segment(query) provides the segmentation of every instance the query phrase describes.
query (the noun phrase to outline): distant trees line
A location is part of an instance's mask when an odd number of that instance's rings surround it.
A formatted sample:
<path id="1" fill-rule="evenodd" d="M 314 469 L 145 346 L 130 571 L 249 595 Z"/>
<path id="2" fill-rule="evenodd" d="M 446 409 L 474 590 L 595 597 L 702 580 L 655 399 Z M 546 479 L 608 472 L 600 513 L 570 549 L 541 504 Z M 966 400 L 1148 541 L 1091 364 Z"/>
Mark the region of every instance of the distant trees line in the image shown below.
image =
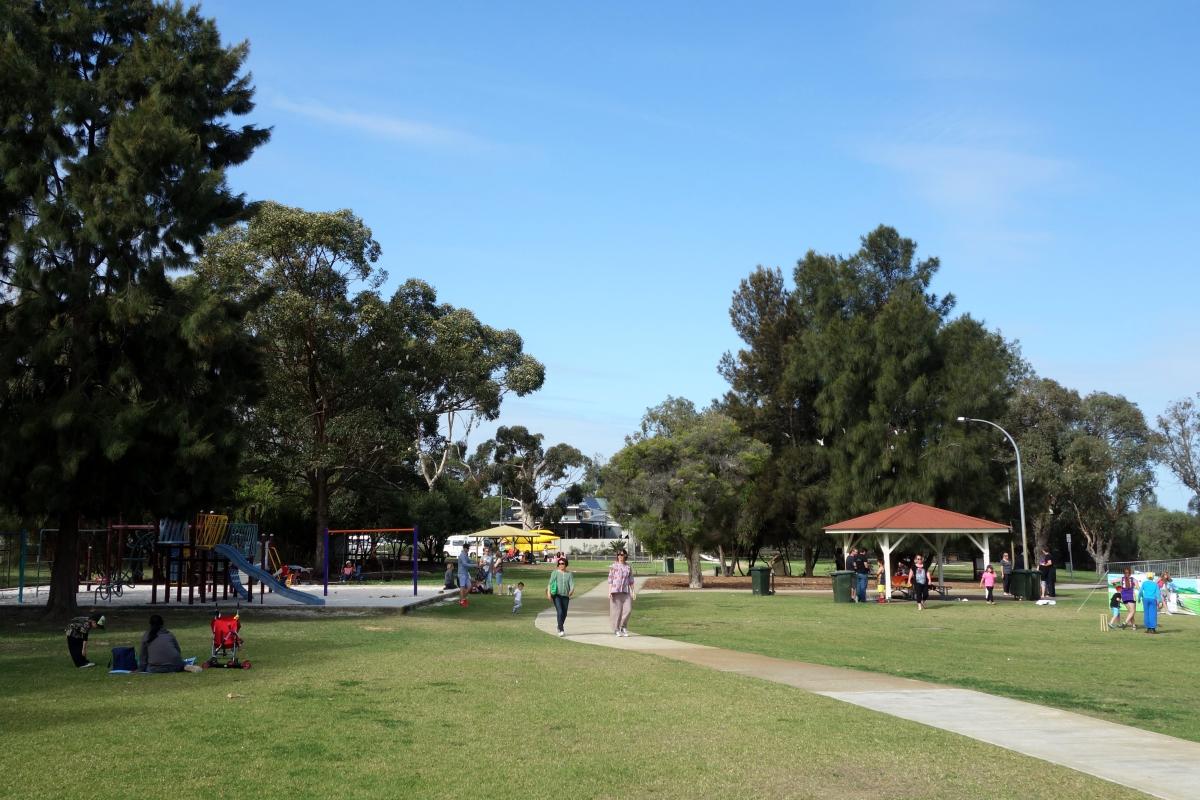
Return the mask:
<path id="1" fill-rule="evenodd" d="M 1124 397 L 1104 392 L 1083 395 L 1033 371 L 1017 346 L 967 314 L 953 316 L 954 298 L 929 292 L 940 262 L 935 258 L 918 259 L 916 243 L 884 225 L 863 236 L 859 250 L 848 257 L 807 252 L 786 281 L 781 269 L 755 268 L 733 294 L 729 318 L 745 346 L 722 357 L 718 367 L 731 389 L 701 412 L 685 399 L 671 398 L 647 412 L 641 427 L 602 473 L 602 486 L 642 541 L 655 550 L 685 553 L 692 586 L 701 585 L 699 553 L 710 552 L 755 558 L 762 548 L 786 548 L 801 555 L 810 575 L 821 546 L 830 546 L 823 525 L 911 500 L 1019 525 L 1014 450 L 994 428 L 957 423 L 959 416 L 992 420 L 1010 432 L 1021 445 L 1026 512 L 1032 548 L 1050 547 L 1063 559 L 1065 533 L 1072 533 L 1099 570 L 1113 557 L 1167 557 L 1200 553 L 1200 507 L 1175 513 L 1156 506 L 1153 465 L 1163 462 L 1193 494 L 1200 496 L 1200 413 L 1192 399 L 1172 404 L 1151 428 L 1140 409 Z"/>

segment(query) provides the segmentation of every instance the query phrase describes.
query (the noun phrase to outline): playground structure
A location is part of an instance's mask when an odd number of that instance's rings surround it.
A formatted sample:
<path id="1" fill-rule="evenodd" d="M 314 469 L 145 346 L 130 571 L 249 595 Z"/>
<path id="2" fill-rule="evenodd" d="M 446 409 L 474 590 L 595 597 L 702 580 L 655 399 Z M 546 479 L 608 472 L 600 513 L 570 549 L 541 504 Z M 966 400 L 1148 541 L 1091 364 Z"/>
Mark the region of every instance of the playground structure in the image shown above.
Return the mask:
<path id="1" fill-rule="evenodd" d="M 86 528 L 79 530 L 77 591 L 97 591 L 96 601 L 109 600 L 126 586 L 150 583 L 150 604 L 170 603 L 173 589 L 176 602 L 183 602 L 185 584 L 188 604 L 227 599 L 231 588 L 240 599 L 252 603 L 257 585 L 260 604 L 268 590 L 302 603 L 322 606 L 325 602 L 319 597 L 289 588 L 274 577 L 270 561 L 279 562 L 271 537 L 260 537 L 257 523 L 230 522 L 226 515 L 199 513 L 192 524 L 184 520 L 164 519 L 149 525 L 110 524 L 104 528 Z M 37 597 L 48 584 L 54 558 L 57 529 L 45 528 L 34 536 L 24 532 L 0 535 L 0 591 L 15 589 L 18 604 L 24 604 L 29 587 Z"/>
<path id="2" fill-rule="evenodd" d="M 328 596 L 331 558 L 334 554 L 331 545 L 331 536 L 344 536 L 346 545 L 345 553 L 352 565 L 357 565 L 356 574 L 360 574 L 368 556 L 378 557 L 380 539 L 389 540 L 394 560 L 400 544 L 397 535 L 411 533 L 411 569 L 414 597 L 418 596 L 418 554 L 419 530 L 417 526 L 409 528 L 341 529 L 325 529 L 323 553 L 324 570 L 323 579 L 323 596 Z"/>

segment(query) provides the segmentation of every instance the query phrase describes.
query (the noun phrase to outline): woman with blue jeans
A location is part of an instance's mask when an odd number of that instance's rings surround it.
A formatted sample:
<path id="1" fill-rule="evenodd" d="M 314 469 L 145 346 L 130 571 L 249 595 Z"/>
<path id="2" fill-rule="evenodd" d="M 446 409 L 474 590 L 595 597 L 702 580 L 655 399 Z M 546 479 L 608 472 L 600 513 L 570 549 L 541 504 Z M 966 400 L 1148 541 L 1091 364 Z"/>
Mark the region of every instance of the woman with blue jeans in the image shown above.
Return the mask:
<path id="1" fill-rule="evenodd" d="M 547 598 L 553 602 L 557 613 L 557 632 L 560 637 L 565 636 L 564 625 L 567 614 L 570 599 L 574 592 L 574 581 L 573 574 L 567 571 L 568 561 L 565 557 L 560 557 L 557 562 L 557 570 L 552 573 L 547 589 Z"/>

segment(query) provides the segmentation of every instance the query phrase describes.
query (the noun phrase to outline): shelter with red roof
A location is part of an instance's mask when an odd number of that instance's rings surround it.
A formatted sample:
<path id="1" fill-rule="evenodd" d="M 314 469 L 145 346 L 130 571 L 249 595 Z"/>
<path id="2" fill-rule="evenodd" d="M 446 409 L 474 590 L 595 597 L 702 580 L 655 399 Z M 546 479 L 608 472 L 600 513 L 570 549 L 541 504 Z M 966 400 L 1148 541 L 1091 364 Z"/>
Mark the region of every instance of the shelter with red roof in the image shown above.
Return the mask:
<path id="1" fill-rule="evenodd" d="M 983 519 L 914 502 L 909 502 L 827 526 L 824 532 L 841 537 L 844 555 L 848 555 L 849 549 L 868 537 L 873 538 L 883 552 L 885 571 L 886 597 L 891 598 L 892 584 L 891 554 L 908 536 L 915 536 L 925 541 L 935 553 L 938 566 L 939 584 L 944 587 L 944 551 L 948 539 L 965 536 L 981 550 L 985 565 L 990 563 L 990 536 L 997 534 L 1005 534 L 1011 531 L 1009 526 Z"/>

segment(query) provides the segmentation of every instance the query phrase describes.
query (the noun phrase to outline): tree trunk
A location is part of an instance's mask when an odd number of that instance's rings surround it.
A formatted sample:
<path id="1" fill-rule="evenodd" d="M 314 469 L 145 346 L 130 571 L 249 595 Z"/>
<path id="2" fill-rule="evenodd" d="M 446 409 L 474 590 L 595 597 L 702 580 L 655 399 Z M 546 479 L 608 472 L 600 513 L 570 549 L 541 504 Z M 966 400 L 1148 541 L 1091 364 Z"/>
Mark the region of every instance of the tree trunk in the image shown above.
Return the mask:
<path id="1" fill-rule="evenodd" d="M 316 546 L 314 562 L 315 566 L 315 572 L 314 577 L 323 578 L 325 567 L 325 532 L 329 525 L 328 494 L 328 481 L 324 469 L 318 468 L 311 479 L 314 496 L 314 508 L 316 520 Z"/>
<path id="2" fill-rule="evenodd" d="M 805 565 L 803 577 L 813 577 L 816 561 L 817 563 L 817 549 L 811 545 L 807 544 L 802 548 Z"/>
<path id="3" fill-rule="evenodd" d="M 79 521 L 78 516 L 74 511 L 67 511 L 62 514 L 59 520 L 59 529 L 55 539 L 55 555 L 52 568 L 50 588 L 47 603 L 47 611 L 50 616 L 66 618 L 73 616 L 78 612 L 77 598 L 78 578 Z"/>
<path id="4" fill-rule="evenodd" d="M 689 589 L 699 589 L 703 588 L 702 567 L 699 548 L 694 546 L 686 546 L 684 550 L 688 565 Z"/>

